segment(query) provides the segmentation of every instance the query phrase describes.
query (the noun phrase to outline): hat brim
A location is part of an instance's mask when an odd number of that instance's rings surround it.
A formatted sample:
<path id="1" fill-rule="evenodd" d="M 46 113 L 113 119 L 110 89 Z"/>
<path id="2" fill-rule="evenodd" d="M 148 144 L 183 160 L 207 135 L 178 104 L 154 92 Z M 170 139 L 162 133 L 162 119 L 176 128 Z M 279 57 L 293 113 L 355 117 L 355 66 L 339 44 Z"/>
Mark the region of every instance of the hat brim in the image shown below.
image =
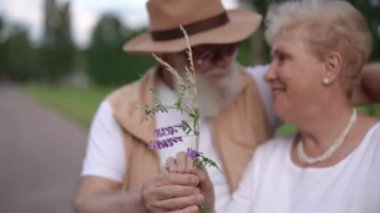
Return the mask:
<path id="1" fill-rule="evenodd" d="M 238 42 L 248 37 L 257 29 L 261 22 L 262 16 L 255 12 L 244 9 L 235 9 L 226 11 L 230 19 L 227 24 L 199 33 L 189 36 L 190 44 L 192 46 L 203 44 L 222 44 Z M 179 38 L 174 40 L 164 41 L 152 41 L 149 31 L 132 39 L 125 44 L 123 48 L 126 52 L 133 53 L 147 54 L 148 53 L 163 53 L 178 52 L 186 49 L 186 43 L 184 38 Z"/>

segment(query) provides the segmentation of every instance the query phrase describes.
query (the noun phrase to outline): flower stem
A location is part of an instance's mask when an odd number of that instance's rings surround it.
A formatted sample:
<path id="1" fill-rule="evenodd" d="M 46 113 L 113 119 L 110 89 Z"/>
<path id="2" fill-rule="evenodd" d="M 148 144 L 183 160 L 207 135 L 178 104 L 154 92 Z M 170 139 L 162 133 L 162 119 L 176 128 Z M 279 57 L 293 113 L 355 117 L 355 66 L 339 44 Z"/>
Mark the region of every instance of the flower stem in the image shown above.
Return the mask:
<path id="1" fill-rule="evenodd" d="M 198 213 L 207 213 L 206 209 L 203 204 L 196 205 L 198 206 Z"/>

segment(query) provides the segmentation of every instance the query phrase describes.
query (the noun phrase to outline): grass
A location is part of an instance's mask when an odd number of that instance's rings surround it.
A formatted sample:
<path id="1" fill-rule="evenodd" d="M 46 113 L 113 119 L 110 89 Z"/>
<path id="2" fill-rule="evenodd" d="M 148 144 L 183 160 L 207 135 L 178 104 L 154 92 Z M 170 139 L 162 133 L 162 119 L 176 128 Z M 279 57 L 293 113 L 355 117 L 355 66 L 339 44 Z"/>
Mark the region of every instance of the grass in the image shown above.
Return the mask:
<path id="1" fill-rule="evenodd" d="M 97 87 L 93 88 L 76 88 L 57 86 L 53 86 L 37 84 L 27 84 L 25 87 L 26 92 L 36 98 L 47 106 L 57 110 L 72 119 L 76 121 L 85 128 L 89 127 L 93 116 L 99 104 L 105 96 L 114 89 L 110 87 L 106 88 L 101 88 Z M 357 110 L 361 113 L 372 115 L 380 117 L 380 104 L 375 104 L 370 106 L 360 107 Z M 276 135 L 279 136 L 291 134 L 297 131 L 295 127 L 289 124 L 285 124 L 276 131 Z"/>
<path id="2" fill-rule="evenodd" d="M 33 84 L 28 84 L 24 87 L 26 92 L 37 99 L 45 105 L 56 110 L 61 113 L 77 122 L 85 128 L 89 128 L 93 116 L 97 109 L 99 104 L 104 98 L 114 88 L 75 88 L 58 86 L 54 86 L 39 84 Z"/>

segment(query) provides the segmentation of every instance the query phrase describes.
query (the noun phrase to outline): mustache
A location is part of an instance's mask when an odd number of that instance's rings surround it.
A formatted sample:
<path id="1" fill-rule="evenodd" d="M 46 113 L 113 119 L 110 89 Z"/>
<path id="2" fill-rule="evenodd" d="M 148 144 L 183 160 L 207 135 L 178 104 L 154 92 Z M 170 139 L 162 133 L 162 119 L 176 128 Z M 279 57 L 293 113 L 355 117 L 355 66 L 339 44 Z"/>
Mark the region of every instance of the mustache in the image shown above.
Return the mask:
<path id="1" fill-rule="evenodd" d="M 218 68 L 207 71 L 205 74 L 201 75 L 201 77 L 211 77 L 215 75 L 223 75 L 228 74 L 231 70 L 231 68 L 229 67 L 227 68 Z"/>

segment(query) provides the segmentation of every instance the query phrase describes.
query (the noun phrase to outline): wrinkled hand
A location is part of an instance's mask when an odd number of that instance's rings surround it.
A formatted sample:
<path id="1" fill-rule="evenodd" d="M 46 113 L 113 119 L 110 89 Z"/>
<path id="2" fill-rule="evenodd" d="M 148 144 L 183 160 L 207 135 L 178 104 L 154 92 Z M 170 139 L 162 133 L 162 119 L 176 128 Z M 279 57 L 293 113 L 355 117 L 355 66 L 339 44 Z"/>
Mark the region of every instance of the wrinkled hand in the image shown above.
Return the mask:
<path id="1" fill-rule="evenodd" d="M 208 212 L 213 212 L 215 199 L 214 191 L 212 183 L 205 168 L 197 168 L 194 164 L 194 160 L 183 152 L 179 152 L 176 156 L 176 158 L 171 158 L 167 159 L 166 166 L 166 170 L 171 174 L 175 173 L 180 174 L 178 173 L 187 174 L 195 174 L 198 178 L 199 183 L 198 186 L 202 195 L 203 195 L 205 200 L 203 204 L 207 211 Z"/>
<path id="2" fill-rule="evenodd" d="M 197 186 L 199 183 L 199 179 L 196 175 L 190 174 L 168 173 L 166 169 L 163 168 L 161 173 L 151 177 L 145 180 L 142 186 L 142 202 L 146 209 L 150 212 L 159 213 L 164 212 L 179 213 L 192 212 L 196 213 L 198 210 L 196 206 L 204 202 L 203 196 L 199 192 Z"/>

